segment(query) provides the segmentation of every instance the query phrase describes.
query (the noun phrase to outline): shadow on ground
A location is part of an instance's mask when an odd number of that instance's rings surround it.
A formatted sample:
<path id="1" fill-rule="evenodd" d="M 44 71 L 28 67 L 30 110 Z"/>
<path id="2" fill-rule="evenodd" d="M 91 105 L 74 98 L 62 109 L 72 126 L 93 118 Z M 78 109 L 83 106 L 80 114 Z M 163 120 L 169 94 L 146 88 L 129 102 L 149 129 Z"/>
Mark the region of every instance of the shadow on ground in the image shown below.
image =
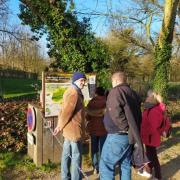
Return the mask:
<path id="1" fill-rule="evenodd" d="M 172 131 L 171 137 L 168 137 L 170 138 L 162 142 L 160 147 L 158 149 L 158 153 L 160 153 L 166 150 L 167 149 L 172 147 L 173 146 L 177 145 L 180 141 L 180 134 L 179 136 L 180 132 L 180 127 L 174 127 L 173 126 Z"/>
<path id="2" fill-rule="evenodd" d="M 161 166 L 161 170 L 163 173 L 164 180 L 170 179 L 174 175 L 178 172 L 176 171 L 179 171 L 180 167 L 180 156 L 177 157 L 171 160 L 165 164 Z"/>

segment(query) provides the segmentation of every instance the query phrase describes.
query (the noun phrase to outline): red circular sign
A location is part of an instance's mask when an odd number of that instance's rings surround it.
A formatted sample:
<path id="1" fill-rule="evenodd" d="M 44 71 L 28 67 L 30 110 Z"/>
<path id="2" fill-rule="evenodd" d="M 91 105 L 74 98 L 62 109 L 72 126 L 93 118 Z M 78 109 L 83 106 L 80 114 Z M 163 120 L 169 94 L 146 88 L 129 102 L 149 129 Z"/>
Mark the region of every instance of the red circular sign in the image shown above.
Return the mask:
<path id="1" fill-rule="evenodd" d="M 36 119 L 35 110 L 33 107 L 29 107 L 31 108 L 28 108 L 27 115 L 27 119 L 28 131 L 31 132 L 35 130 L 36 123 Z"/>

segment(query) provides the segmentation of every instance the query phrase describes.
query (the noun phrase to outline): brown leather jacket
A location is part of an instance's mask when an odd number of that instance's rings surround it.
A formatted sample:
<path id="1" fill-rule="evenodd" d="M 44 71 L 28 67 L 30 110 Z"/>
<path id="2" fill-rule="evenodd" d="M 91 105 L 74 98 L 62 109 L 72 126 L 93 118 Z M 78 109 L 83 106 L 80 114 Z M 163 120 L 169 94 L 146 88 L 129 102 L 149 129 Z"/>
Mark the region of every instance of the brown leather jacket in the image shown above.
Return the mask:
<path id="1" fill-rule="evenodd" d="M 72 86 L 65 91 L 65 92 L 63 96 L 63 102 L 59 115 L 58 125 L 63 132 L 63 136 L 67 139 L 75 142 L 81 140 L 84 134 L 85 128 L 85 120 L 84 105 L 83 96 L 81 92 L 76 87 Z"/>

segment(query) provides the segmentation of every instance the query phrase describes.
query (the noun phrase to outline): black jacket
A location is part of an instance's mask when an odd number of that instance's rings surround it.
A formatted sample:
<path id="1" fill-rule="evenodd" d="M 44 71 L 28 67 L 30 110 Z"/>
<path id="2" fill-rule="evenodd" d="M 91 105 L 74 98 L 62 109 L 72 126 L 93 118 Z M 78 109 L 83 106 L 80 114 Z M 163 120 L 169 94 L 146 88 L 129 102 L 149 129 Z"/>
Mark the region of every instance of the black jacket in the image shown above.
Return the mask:
<path id="1" fill-rule="evenodd" d="M 107 98 L 106 108 L 107 110 L 104 121 L 105 126 L 109 134 L 110 133 L 117 133 L 121 131 L 129 131 L 129 140 L 131 144 L 133 144 L 138 141 L 140 141 L 140 137 L 139 133 L 140 131 L 141 117 L 141 108 L 140 110 L 141 101 L 136 92 L 131 89 L 127 84 L 122 84 L 112 88 Z"/>
<path id="2" fill-rule="evenodd" d="M 135 91 L 134 91 L 126 84 L 122 84 L 113 88 L 110 92 L 108 96 L 106 106 L 107 111 L 105 116 L 104 121 L 105 126 L 108 133 L 117 133 L 120 131 L 128 131 L 129 142 L 130 144 L 134 144 L 133 154 L 132 155 L 133 165 L 136 167 L 140 167 L 145 163 L 149 162 L 145 154 L 142 142 L 140 137 L 141 115 L 141 100 Z"/>

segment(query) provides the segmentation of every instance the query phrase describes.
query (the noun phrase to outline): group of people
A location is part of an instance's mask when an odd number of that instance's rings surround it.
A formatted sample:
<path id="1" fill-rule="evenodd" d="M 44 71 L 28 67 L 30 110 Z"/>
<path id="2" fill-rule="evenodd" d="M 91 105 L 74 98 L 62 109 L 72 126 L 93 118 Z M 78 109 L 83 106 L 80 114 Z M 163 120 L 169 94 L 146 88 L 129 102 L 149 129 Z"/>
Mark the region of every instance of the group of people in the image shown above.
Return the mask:
<path id="1" fill-rule="evenodd" d="M 61 162 L 61 180 L 82 180 L 82 174 L 81 164 L 82 158 L 82 142 L 85 135 L 85 131 L 89 133 L 91 140 L 91 149 L 92 165 L 94 170 L 94 174 L 99 174 L 101 180 L 113 180 L 115 177 L 115 170 L 118 166 L 121 180 L 130 180 L 131 178 L 132 156 L 135 161 L 142 161 L 142 166 L 138 167 L 138 174 L 148 177 L 152 177 L 152 170 L 154 167 L 154 179 L 161 180 L 161 171 L 156 149 L 160 144 L 160 135 L 159 128 L 162 122 L 165 109 L 165 105 L 161 96 L 149 90 L 144 105 L 144 110 L 141 114 L 141 99 L 134 90 L 131 89 L 126 80 L 127 80 L 126 76 L 124 72 L 118 71 L 111 75 L 112 87 L 108 94 L 102 87 L 96 87 L 95 96 L 91 99 L 86 108 L 84 107 L 83 96 L 81 91 L 85 85 L 86 79 L 86 75 L 80 72 L 75 72 L 72 77 L 72 86 L 66 90 L 63 96 L 63 104 L 58 119 L 58 123 L 54 131 L 54 135 L 56 135 L 60 132 L 62 132 L 64 137 L 64 141 Z M 140 153 L 137 157 L 135 152 L 134 154 L 135 146 L 139 151 Z M 149 160 L 147 162 L 145 156 Z"/>

